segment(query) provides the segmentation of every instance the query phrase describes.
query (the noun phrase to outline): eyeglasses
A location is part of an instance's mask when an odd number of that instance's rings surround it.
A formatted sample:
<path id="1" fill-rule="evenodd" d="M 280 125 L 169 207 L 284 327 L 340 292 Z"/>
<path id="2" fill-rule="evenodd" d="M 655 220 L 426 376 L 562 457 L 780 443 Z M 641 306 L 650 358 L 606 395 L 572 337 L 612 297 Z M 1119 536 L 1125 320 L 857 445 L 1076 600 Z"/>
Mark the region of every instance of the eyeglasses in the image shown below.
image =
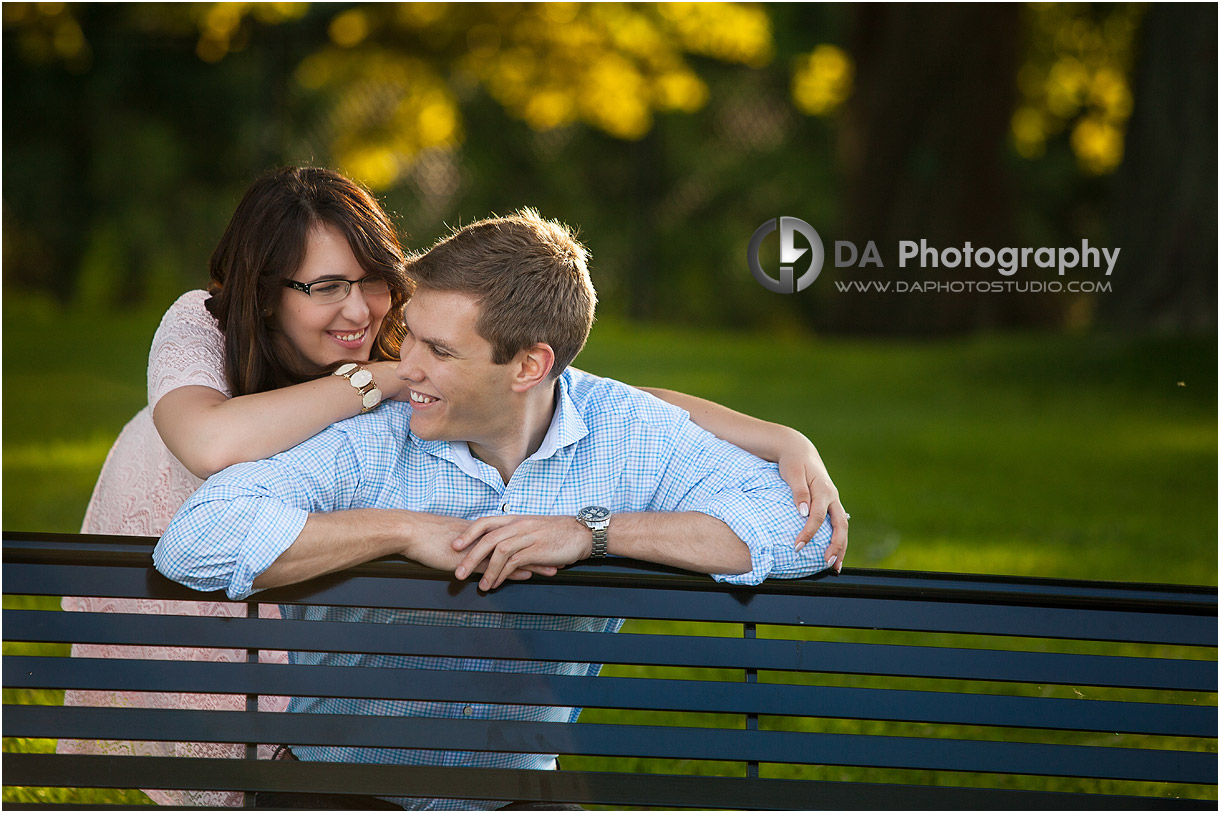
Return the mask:
<path id="1" fill-rule="evenodd" d="M 285 280 L 284 285 L 307 294 L 313 302 L 320 304 L 330 304 L 342 301 L 349 295 L 352 285 L 358 283 L 366 296 L 371 295 L 376 296 L 388 294 L 390 287 L 388 282 L 384 277 L 367 276 L 355 281 L 340 279 L 328 279 L 307 283 L 301 283 L 294 280 Z"/>

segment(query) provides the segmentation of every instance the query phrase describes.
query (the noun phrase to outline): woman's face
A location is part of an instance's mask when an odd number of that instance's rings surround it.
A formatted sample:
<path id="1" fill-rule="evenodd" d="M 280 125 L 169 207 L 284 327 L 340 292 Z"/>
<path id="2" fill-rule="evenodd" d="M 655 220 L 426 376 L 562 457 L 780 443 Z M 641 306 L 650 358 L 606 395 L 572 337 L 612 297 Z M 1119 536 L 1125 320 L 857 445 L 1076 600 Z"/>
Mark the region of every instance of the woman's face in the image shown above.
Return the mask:
<path id="1" fill-rule="evenodd" d="M 338 302 L 320 305 L 303 291 L 285 287 L 276 316 L 279 327 L 305 359 L 319 366 L 330 366 L 348 359 L 367 361 L 390 304 L 390 293 L 367 295 L 362 286 L 353 284 L 346 298 Z M 313 227 L 308 237 L 304 262 L 291 279 L 304 284 L 330 279 L 342 279 L 354 282 L 366 276 L 342 233 L 328 223 Z"/>

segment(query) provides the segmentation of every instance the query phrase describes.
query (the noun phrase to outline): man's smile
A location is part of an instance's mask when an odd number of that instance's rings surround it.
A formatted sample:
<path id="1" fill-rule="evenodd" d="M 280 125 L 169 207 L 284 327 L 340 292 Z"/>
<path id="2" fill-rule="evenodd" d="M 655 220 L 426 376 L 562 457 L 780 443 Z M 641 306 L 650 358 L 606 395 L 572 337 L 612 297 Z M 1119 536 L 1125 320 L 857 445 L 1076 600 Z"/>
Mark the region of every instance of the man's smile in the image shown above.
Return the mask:
<path id="1" fill-rule="evenodd" d="M 411 388 L 410 393 L 410 400 L 412 404 L 423 407 L 436 402 L 441 399 L 432 396 L 426 395 Z"/>

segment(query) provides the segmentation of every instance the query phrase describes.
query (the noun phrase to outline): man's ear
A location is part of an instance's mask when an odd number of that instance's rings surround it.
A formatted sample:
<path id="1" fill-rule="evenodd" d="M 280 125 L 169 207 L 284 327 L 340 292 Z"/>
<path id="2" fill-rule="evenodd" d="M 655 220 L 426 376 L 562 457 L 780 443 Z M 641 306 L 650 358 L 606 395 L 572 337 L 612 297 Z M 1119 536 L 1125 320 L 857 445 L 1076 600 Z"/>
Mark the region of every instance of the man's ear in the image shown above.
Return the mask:
<path id="1" fill-rule="evenodd" d="M 516 368 L 512 383 L 513 392 L 525 392 L 542 383 L 547 379 L 555 364 L 555 354 L 549 343 L 539 342 L 519 352 L 513 363 Z"/>

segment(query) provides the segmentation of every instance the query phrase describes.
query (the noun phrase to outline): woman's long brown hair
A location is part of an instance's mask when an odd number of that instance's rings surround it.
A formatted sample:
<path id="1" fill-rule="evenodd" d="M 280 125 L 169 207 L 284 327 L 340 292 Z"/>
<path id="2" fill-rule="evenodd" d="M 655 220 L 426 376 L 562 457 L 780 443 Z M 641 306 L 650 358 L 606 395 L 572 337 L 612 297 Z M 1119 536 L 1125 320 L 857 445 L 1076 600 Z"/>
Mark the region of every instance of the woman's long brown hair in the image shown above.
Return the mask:
<path id="1" fill-rule="evenodd" d="M 371 351 L 372 360 L 397 359 L 404 333 L 402 310 L 413 289 L 405 271 L 405 257 L 390 219 L 368 190 L 336 172 L 319 168 L 288 167 L 269 172 L 253 183 L 240 202 L 211 259 L 208 310 L 216 317 L 225 339 L 225 375 L 234 396 L 266 391 L 312 379 L 329 372 L 307 361 L 277 327 L 275 312 L 282 297 L 283 281 L 292 277 L 303 263 L 310 230 L 324 223 L 344 234 L 358 262 L 367 274 L 389 281 L 392 301 Z"/>

